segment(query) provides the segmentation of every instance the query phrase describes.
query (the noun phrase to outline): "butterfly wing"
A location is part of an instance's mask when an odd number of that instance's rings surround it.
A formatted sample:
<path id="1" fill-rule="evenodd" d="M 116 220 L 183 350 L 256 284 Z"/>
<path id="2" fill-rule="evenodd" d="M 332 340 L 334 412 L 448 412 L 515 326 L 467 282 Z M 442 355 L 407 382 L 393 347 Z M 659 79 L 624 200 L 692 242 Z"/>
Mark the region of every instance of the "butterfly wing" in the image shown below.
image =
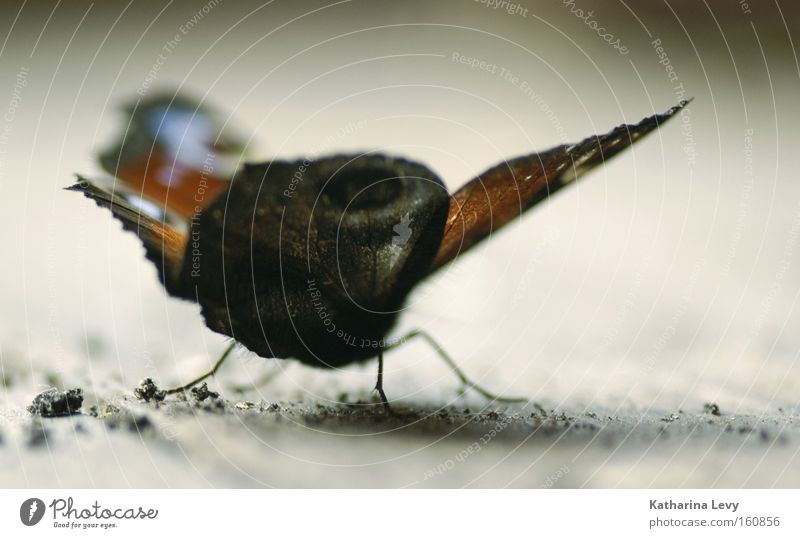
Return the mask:
<path id="1" fill-rule="evenodd" d="M 246 143 L 237 136 L 224 132 L 222 119 L 207 107 L 187 97 L 163 94 L 146 101 L 137 101 L 126 108 L 128 119 L 126 127 L 118 142 L 99 157 L 100 163 L 104 169 L 119 180 L 130 193 L 150 202 L 163 211 L 185 220 L 191 219 L 214 200 L 227 186 L 241 159 Z"/>
<path id="2" fill-rule="evenodd" d="M 111 148 L 99 156 L 100 165 L 112 176 L 98 179 L 79 178 L 79 182 L 67 189 L 81 192 L 100 206 L 109 208 L 125 229 L 136 233 L 145 247 L 147 256 L 158 268 L 161 281 L 170 294 L 194 300 L 194 293 L 180 277 L 184 262 L 192 221 L 226 189 L 235 168 L 243 156 L 245 145 L 243 139 L 223 131 L 224 124 L 214 111 L 186 96 L 162 94 L 149 99 L 137 101 L 126 106 L 127 119 L 124 129 Z"/>
<path id="3" fill-rule="evenodd" d="M 340 155 L 311 161 L 275 161 L 244 166 L 235 176 L 231 188 L 204 212 L 200 220 L 202 254 L 192 272 L 185 268 L 183 279 L 196 289 L 206 322 L 214 330 L 230 336 L 261 356 L 291 357 L 315 366 L 332 366 L 374 356 L 381 340 L 394 323 L 407 293 L 427 272 L 441 237 L 450 199 L 439 177 L 421 164 L 382 155 Z"/>
<path id="4" fill-rule="evenodd" d="M 172 295 L 188 298 L 178 278 L 183 263 L 188 235 L 165 223 L 142 212 L 140 208 L 135 207 L 123 197 L 117 196 L 78 176 L 79 181 L 66 190 L 82 192 L 85 196 L 95 201 L 98 206 L 110 209 L 115 217 L 122 222 L 123 228 L 136 234 L 144 245 L 147 258 L 156 265 L 161 282 Z"/>
<path id="5" fill-rule="evenodd" d="M 623 124 L 603 135 L 592 136 L 576 144 L 558 146 L 544 152 L 532 154 L 503 162 L 476 177 L 451 196 L 449 211 L 442 240 L 431 269 L 433 271 L 452 260 L 524 212 L 562 188 L 570 184 L 587 172 L 623 151 L 678 113 L 689 101 L 683 101 L 664 113 L 651 116 L 634 125 Z"/>

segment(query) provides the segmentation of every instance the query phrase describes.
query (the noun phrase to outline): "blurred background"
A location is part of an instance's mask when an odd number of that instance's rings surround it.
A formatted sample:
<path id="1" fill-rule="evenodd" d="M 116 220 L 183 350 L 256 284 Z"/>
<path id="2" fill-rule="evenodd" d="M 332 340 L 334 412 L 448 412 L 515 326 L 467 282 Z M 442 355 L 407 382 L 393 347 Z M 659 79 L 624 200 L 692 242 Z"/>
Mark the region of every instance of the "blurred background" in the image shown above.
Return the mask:
<path id="1" fill-rule="evenodd" d="M 196 306 L 167 297 L 136 238 L 88 200 L 63 190 L 77 173 L 99 175 L 96 153 L 112 145 L 126 120 L 120 107 L 140 96 L 181 90 L 224 112 L 231 127 L 248 136 L 251 159 L 263 160 L 376 149 L 426 163 L 453 189 L 498 161 L 580 139 L 667 109 L 683 98 L 695 98 L 682 115 L 575 186 L 565 190 L 420 287 L 411 298 L 396 334 L 421 326 L 435 336 L 471 376 L 499 392 L 527 395 L 553 408 L 590 409 L 596 406 L 627 413 L 700 408 L 711 400 L 730 413 L 797 412 L 800 389 L 800 270 L 800 184 L 796 172 L 800 111 L 800 69 L 794 44 L 800 7 L 786 0 L 754 3 L 676 0 L 505 2 L 467 0 L 431 2 L 345 1 L 339 2 L 57 1 L 5 2 L 0 31 L 0 225 L 2 296 L 0 311 L 1 405 L 9 416 L 46 385 L 81 386 L 101 394 L 129 390 L 145 376 L 171 386 L 207 369 L 227 345 L 224 339 L 206 328 Z M 374 363 L 328 373 L 239 351 L 216 381 L 246 383 L 278 368 L 281 375 L 253 397 L 293 400 L 335 399 L 343 392 L 368 395 L 374 383 Z M 448 403 L 456 398 L 457 381 L 425 343 L 413 343 L 386 356 L 386 388 L 391 398 L 410 403 Z"/>

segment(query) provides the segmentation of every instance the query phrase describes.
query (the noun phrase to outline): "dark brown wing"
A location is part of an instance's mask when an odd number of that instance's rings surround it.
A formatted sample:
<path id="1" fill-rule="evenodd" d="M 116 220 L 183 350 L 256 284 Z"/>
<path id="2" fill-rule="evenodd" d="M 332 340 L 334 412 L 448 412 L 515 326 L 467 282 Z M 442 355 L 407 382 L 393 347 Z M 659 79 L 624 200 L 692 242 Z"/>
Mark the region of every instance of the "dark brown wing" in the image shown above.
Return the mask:
<path id="1" fill-rule="evenodd" d="M 451 196 L 449 213 L 446 222 L 444 235 L 432 267 L 431 272 L 457 257 L 490 234 L 563 187 L 572 183 L 583 174 L 623 151 L 679 112 L 689 101 L 683 101 L 664 113 L 651 116 L 634 125 L 623 124 L 604 135 L 592 136 L 574 145 L 561 145 L 544 152 L 524 156 L 501 163 L 476 177 Z"/>
<path id="2" fill-rule="evenodd" d="M 126 107 L 127 121 L 124 129 L 109 148 L 99 156 L 100 165 L 113 176 L 91 180 L 79 177 L 79 182 L 67 189 L 81 192 L 99 205 L 110 209 L 126 230 L 136 233 L 145 246 L 147 258 L 156 265 L 160 279 L 170 294 L 195 300 L 194 292 L 179 277 L 184 260 L 189 230 L 204 208 L 211 204 L 230 184 L 230 179 L 243 154 L 245 144 L 240 136 L 223 131 L 224 123 L 218 114 L 190 98 L 179 94 L 159 94 L 154 97 L 133 102 Z"/>
<path id="3" fill-rule="evenodd" d="M 184 95 L 160 94 L 151 98 L 129 104 L 126 108 L 127 124 L 117 141 L 99 157 L 100 165 L 116 179 L 118 185 L 174 217 L 188 221 L 210 204 L 228 186 L 231 177 L 239 165 L 246 144 L 242 138 L 223 129 L 222 115 Z"/>
<path id="4" fill-rule="evenodd" d="M 188 297 L 182 291 L 178 278 L 183 262 L 188 237 L 186 233 L 181 232 L 159 220 L 145 214 L 121 196 L 108 192 L 78 176 L 78 182 L 66 189 L 81 192 L 87 197 L 95 201 L 98 206 L 110 209 L 116 218 L 122 222 L 123 228 L 136 234 L 144 245 L 147 258 L 156 265 L 161 282 L 172 295 Z"/>

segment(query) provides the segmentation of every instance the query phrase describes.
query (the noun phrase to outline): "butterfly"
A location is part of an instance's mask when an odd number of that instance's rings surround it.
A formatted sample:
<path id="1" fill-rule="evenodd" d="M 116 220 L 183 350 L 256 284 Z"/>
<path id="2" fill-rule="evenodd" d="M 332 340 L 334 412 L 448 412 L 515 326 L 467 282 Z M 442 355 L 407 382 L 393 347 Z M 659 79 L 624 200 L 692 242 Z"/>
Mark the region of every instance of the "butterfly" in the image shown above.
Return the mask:
<path id="1" fill-rule="evenodd" d="M 265 358 L 291 358 L 313 367 L 332 368 L 377 357 L 379 361 L 377 389 L 384 405 L 389 406 L 383 387 L 383 352 L 408 339 L 387 339 L 407 298 L 416 285 L 537 204 L 626 149 L 678 113 L 687 101 L 632 125 L 623 124 L 602 135 L 591 136 L 579 142 L 502 161 L 450 194 L 439 176 L 424 164 L 405 158 L 374 152 L 335 154 L 324 158 L 246 162 L 244 138 L 224 132 L 220 114 L 182 94 L 163 94 L 131 103 L 126 109 L 127 126 L 116 143 L 100 155 L 100 164 L 111 178 L 90 180 L 80 176 L 68 190 L 78 191 L 113 213 L 125 229 L 138 235 L 147 257 L 157 268 L 160 281 L 171 296 L 198 303 L 207 326 Z M 426 332 L 411 333 L 429 340 L 467 385 L 494 396 L 469 380 Z M 213 374 L 227 355 L 227 351 L 212 371 L 195 382 Z"/>

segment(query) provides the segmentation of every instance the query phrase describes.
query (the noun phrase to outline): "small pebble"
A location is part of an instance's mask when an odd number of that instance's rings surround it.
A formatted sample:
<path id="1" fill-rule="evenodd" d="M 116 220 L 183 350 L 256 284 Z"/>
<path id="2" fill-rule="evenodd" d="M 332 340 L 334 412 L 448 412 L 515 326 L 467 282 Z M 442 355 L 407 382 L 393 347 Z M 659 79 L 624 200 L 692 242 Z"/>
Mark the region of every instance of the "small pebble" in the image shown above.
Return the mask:
<path id="1" fill-rule="evenodd" d="M 199 402 L 202 402 L 209 398 L 215 399 L 219 398 L 219 393 L 212 391 L 208 389 L 207 383 L 203 382 L 199 387 L 194 387 L 191 389 L 191 393 L 194 399 Z"/>
<path id="2" fill-rule="evenodd" d="M 140 382 L 138 387 L 133 392 L 137 398 L 146 402 L 155 401 L 159 402 L 164 400 L 166 396 L 166 391 L 160 390 L 153 380 L 150 378 L 146 378 Z"/>
<path id="3" fill-rule="evenodd" d="M 68 416 L 79 413 L 83 402 L 82 389 L 78 388 L 70 389 L 66 391 L 60 391 L 54 387 L 37 395 L 34 399 L 32 403 L 27 409 L 32 414 L 48 418 Z"/>

